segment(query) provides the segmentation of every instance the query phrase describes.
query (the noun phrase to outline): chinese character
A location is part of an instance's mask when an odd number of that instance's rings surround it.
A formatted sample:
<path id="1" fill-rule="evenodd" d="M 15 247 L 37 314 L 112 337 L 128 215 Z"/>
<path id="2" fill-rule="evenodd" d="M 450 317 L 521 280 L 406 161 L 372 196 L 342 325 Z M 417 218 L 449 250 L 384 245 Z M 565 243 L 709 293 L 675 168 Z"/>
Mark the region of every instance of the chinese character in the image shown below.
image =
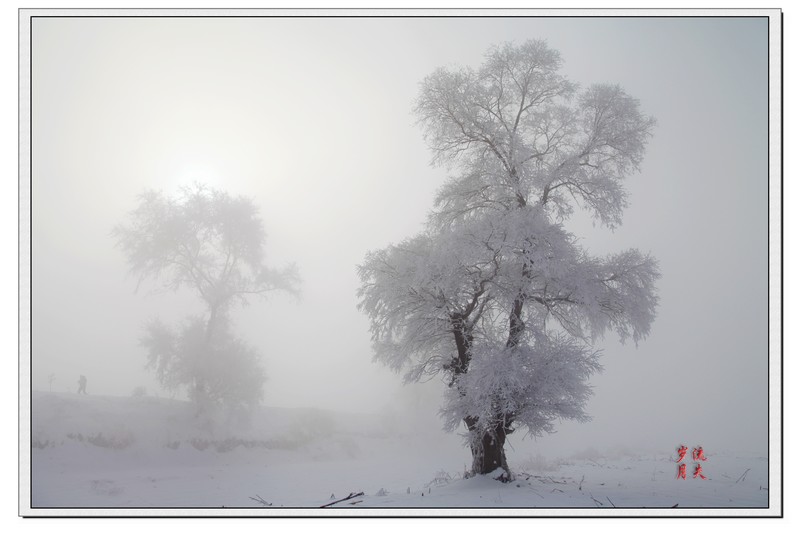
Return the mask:
<path id="1" fill-rule="evenodd" d="M 679 463 L 684 460 L 684 458 L 688 449 L 685 445 L 681 445 L 679 449 L 678 448 L 679 457 L 676 462 Z"/>
<path id="2" fill-rule="evenodd" d="M 693 447 L 691 456 L 695 464 L 693 479 L 694 478 L 708 479 L 703 474 L 703 470 L 698 461 L 707 461 L 707 457 L 706 457 L 702 446 Z M 688 449 L 685 445 L 681 444 L 677 451 L 679 456 L 676 462 L 681 464 L 678 465 L 678 470 L 677 479 L 686 479 L 686 464 L 682 462 L 685 460 Z"/>
<path id="3" fill-rule="evenodd" d="M 707 479 L 702 473 L 702 466 L 698 463 L 696 465 L 693 477 L 696 478 L 699 476 L 703 479 Z M 685 478 L 685 472 L 684 474 L 684 480 Z"/>
<path id="4" fill-rule="evenodd" d="M 692 452 L 692 456 L 694 461 L 703 460 L 701 461 L 706 461 L 707 459 L 704 454 L 704 452 L 702 446 L 700 446 L 696 448 L 693 448 Z"/>

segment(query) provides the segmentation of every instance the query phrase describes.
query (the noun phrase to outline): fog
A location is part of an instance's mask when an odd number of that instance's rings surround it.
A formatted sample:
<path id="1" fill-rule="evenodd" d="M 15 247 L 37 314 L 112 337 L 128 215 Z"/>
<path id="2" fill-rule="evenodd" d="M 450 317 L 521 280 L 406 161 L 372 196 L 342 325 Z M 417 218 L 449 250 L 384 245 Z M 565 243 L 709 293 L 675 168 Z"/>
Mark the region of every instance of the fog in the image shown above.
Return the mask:
<path id="1" fill-rule="evenodd" d="M 630 206 L 616 232 L 593 226 L 587 216 L 575 216 L 567 225 L 593 254 L 603 254 L 632 247 L 651 252 L 661 263 L 660 306 L 649 337 L 638 345 L 621 345 L 612 333 L 602 342 L 604 373 L 593 377 L 594 395 L 587 406 L 592 422 L 560 424 L 557 433 L 520 445 L 551 454 L 612 445 L 670 450 L 682 442 L 766 453 L 768 412 L 767 275 L 767 19 L 605 18 L 271 19 L 35 18 L 32 33 L 32 388 L 41 391 L 76 392 L 79 374 L 88 377 L 88 394 L 129 396 L 136 386 L 167 398 L 145 366 L 146 355 L 137 342 L 148 317 L 172 320 L 203 309 L 190 291 L 164 292 L 153 282 L 137 285 L 109 232 L 136 206 L 137 195 L 147 188 L 171 192 L 195 180 L 254 200 L 267 231 L 266 262 L 275 267 L 296 263 L 303 281 L 301 297 L 278 294 L 233 311 L 236 333 L 260 350 L 268 377 L 263 404 L 280 407 L 317 407 L 341 412 L 372 413 L 391 407 L 417 410 L 432 425 L 441 402 L 442 382 L 403 386 L 401 377 L 373 362 L 367 318 L 357 310 L 357 266 L 368 252 L 418 233 L 448 171 L 428 165 L 431 158 L 411 111 L 421 80 L 440 65 L 479 65 L 490 44 L 541 38 L 563 55 L 565 75 L 584 85 L 596 82 L 620 83 L 658 123 L 640 172 L 627 179 Z"/>

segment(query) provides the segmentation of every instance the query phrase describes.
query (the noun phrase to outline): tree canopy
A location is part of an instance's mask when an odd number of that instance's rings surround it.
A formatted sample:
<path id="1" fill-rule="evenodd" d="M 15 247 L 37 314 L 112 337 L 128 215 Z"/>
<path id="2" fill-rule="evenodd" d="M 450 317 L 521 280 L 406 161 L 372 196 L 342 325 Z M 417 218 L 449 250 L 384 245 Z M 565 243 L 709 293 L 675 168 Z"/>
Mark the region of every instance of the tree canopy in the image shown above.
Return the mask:
<path id="1" fill-rule="evenodd" d="M 112 235 L 126 256 L 131 273 L 138 278 L 139 283 L 147 279 L 159 281 L 165 288 L 174 290 L 189 286 L 211 308 L 225 308 L 234 303 L 246 304 L 250 296 L 263 295 L 278 289 L 296 291 L 298 278 L 293 266 L 279 271 L 263 265 L 265 236 L 263 223 L 253 202 L 245 197 L 233 197 L 225 192 L 196 184 L 181 188 L 175 197 L 166 196 L 163 192 L 150 190 L 140 194 L 138 207 L 130 213 L 128 224 L 120 224 L 113 229 Z"/>

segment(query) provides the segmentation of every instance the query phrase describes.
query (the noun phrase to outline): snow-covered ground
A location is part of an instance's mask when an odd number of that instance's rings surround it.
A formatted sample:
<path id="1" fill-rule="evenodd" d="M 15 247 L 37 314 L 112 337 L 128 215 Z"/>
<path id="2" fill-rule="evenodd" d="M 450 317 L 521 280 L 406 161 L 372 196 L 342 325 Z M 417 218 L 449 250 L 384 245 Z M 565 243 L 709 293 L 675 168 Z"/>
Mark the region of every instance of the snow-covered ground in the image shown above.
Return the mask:
<path id="1" fill-rule="evenodd" d="M 464 478 L 463 473 L 470 456 L 454 435 L 440 435 L 396 416 L 342 414 L 310 409 L 263 408 L 247 426 L 234 422 L 203 423 L 185 402 L 147 397 L 129 398 L 34 392 L 32 400 L 31 500 L 32 508 L 317 508 L 353 494 L 363 494 L 334 505 L 349 508 L 568 508 L 573 509 L 658 508 L 669 514 L 674 509 L 701 508 L 765 508 L 768 504 L 767 458 L 754 455 L 710 452 L 702 470 L 707 479 L 692 479 L 693 462 L 687 461 L 687 479 L 676 479 L 676 454 L 604 453 L 589 451 L 569 457 L 546 457 L 509 449 L 509 463 L 517 478 L 506 485 L 485 476 Z"/>

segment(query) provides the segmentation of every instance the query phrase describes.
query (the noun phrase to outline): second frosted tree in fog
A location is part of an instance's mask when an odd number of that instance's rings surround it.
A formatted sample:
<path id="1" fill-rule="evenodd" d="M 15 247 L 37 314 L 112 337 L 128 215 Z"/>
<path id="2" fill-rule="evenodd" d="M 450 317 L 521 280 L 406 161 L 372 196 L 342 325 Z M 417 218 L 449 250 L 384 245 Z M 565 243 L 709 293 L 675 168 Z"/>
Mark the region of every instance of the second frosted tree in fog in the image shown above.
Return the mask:
<path id="1" fill-rule="evenodd" d="M 187 317 L 178 327 L 171 327 L 157 318 L 146 325 L 146 333 L 141 342 L 148 352 L 148 362 L 163 386 L 169 390 L 184 390 L 195 404 L 199 414 L 218 404 L 232 410 L 257 404 L 261 400 L 265 378 L 257 352 L 233 334 L 229 314 L 234 307 L 247 304 L 250 298 L 265 295 L 275 290 L 295 291 L 298 280 L 293 268 L 279 271 L 266 267 L 263 262 L 265 234 L 257 207 L 246 197 L 233 197 L 222 191 L 197 185 L 182 188 L 177 196 L 169 197 L 160 192 L 148 191 L 140 195 L 138 207 L 130 213 L 127 223 L 118 225 L 112 233 L 125 254 L 131 271 L 140 283 L 148 279 L 158 282 L 166 289 L 177 291 L 185 287 L 199 297 L 205 308 L 203 313 Z"/>
<path id="2" fill-rule="evenodd" d="M 585 405 L 591 391 L 586 380 L 601 368 L 594 342 L 610 330 L 636 342 L 648 334 L 657 306 L 655 283 L 659 276 L 656 260 L 632 248 L 607 257 L 592 257 L 561 224 L 578 208 L 588 210 L 598 222 L 610 228 L 620 224 L 627 199 L 622 180 L 637 169 L 655 121 L 641 113 L 638 102 L 616 85 L 595 85 L 582 89 L 559 73 L 562 58 L 542 41 L 530 41 L 518 47 L 508 44 L 490 49 L 481 68 L 439 69 L 424 80 L 415 110 L 436 164 L 446 166 L 454 175 L 440 188 L 425 231 L 401 243 L 369 253 L 361 267 L 360 308 L 369 316 L 376 359 L 405 374 L 407 382 L 442 373 L 449 387 L 442 412 L 450 430 L 465 425 L 475 473 L 489 473 L 501 468 L 510 477 L 504 446 L 508 435 L 519 428 L 535 435 L 553 431 L 556 419 L 586 420 Z"/>

